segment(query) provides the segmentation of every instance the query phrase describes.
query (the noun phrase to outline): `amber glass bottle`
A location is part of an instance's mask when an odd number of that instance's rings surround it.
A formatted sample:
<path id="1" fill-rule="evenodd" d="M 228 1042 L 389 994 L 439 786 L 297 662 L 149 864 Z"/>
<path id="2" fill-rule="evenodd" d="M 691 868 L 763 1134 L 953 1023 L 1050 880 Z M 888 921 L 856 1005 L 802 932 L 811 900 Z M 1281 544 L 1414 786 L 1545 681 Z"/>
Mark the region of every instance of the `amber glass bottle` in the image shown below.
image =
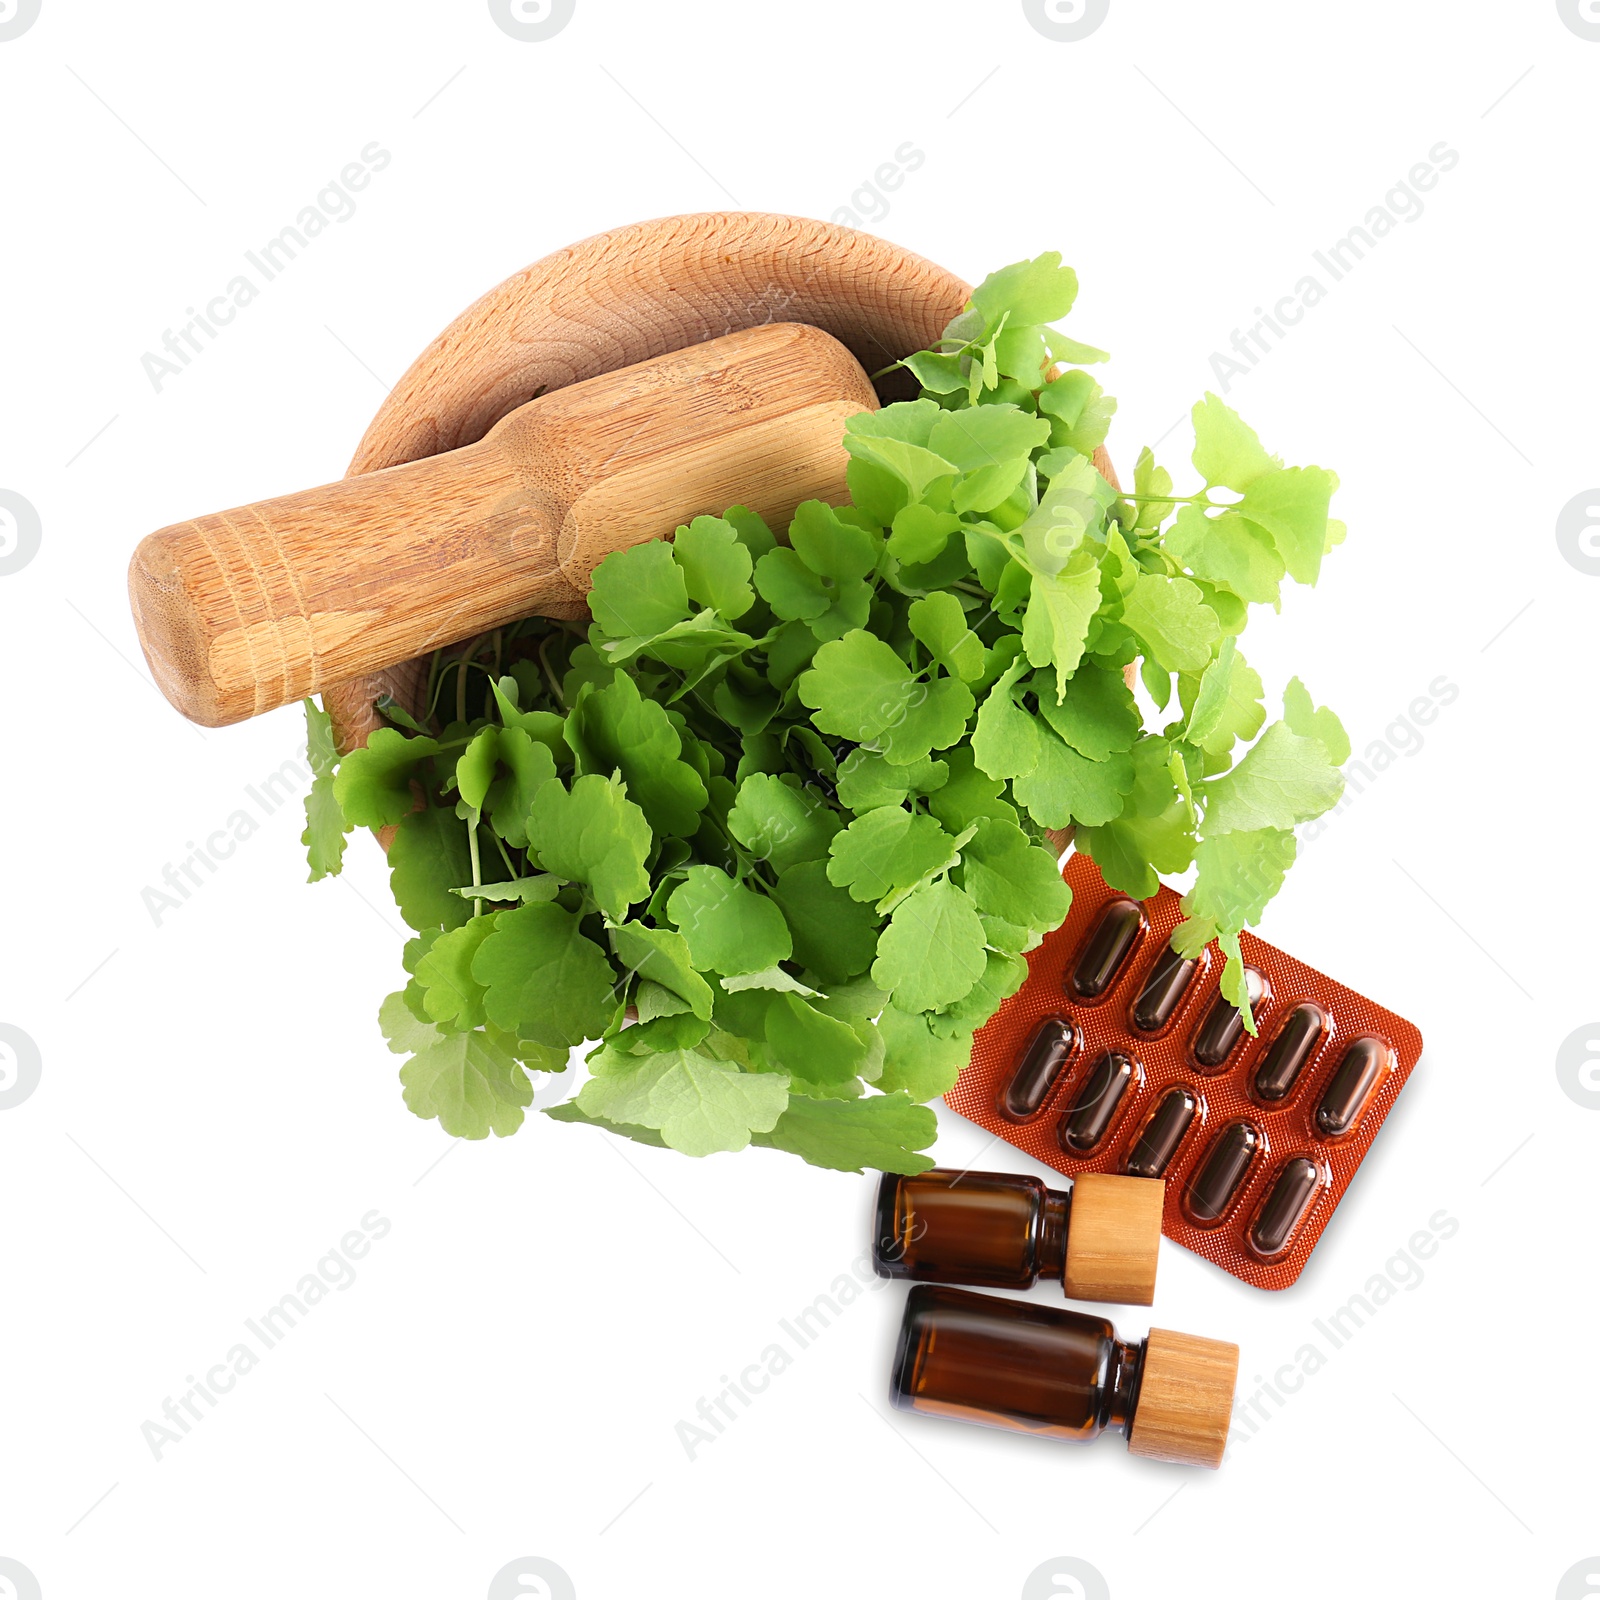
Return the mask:
<path id="1" fill-rule="evenodd" d="M 1219 1466 L 1226 1445 L 1238 1359 L 1234 1345 L 1153 1328 L 1143 1344 L 1120 1341 L 1111 1322 L 1088 1314 L 923 1284 L 911 1292 L 901 1328 L 891 1382 L 891 1401 L 903 1409 L 1056 1439 L 1091 1440 L 1109 1427 L 1123 1430 L 1131 1453 L 1192 1465 Z"/>
<path id="2" fill-rule="evenodd" d="M 1138 1304 L 1152 1303 L 1165 1189 L 1161 1181 L 1106 1174 L 1084 1174 L 1069 1191 L 1048 1189 L 1039 1179 L 1019 1174 L 934 1169 L 915 1176 L 884 1175 L 878 1191 L 873 1246 L 874 1264 L 881 1277 L 1026 1290 L 1042 1277 L 1057 1278 L 1072 1298 Z"/>

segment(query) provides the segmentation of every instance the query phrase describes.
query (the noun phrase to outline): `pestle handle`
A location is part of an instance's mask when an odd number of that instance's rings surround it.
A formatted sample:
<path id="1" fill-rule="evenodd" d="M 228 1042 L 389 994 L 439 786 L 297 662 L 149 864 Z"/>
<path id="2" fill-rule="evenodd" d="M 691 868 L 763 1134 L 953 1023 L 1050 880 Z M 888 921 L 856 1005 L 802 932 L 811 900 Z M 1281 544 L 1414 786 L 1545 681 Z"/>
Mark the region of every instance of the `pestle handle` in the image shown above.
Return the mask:
<path id="1" fill-rule="evenodd" d="M 671 533 L 694 516 L 743 502 L 781 528 L 801 500 L 845 498 L 845 419 L 878 404 L 864 372 L 839 341 L 809 325 L 771 324 L 719 338 L 531 400 L 503 418 L 482 440 L 459 449 L 168 527 L 144 539 L 130 564 L 130 596 L 139 637 L 156 682 L 176 708 L 208 727 L 237 722 L 363 673 L 378 671 L 529 614 L 581 617 L 592 569 L 611 551 Z"/>

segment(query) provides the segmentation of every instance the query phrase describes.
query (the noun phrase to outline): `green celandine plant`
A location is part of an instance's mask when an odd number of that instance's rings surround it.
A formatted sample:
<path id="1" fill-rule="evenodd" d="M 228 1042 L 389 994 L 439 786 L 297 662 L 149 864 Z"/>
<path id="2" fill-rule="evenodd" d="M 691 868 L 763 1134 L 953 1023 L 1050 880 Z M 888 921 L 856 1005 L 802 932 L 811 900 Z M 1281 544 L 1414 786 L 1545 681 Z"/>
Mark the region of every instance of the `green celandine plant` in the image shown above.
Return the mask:
<path id="1" fill-rule="evenodd" d="M 762 1144 L 838 1170 L 922 1171 L 936 1128 L 930 1107 L 967 1062 L 972 1034 L 1025 979 L 1025 955 L 1064 920 L 1071 900 L 1046 831 L 1070 828 L 1111 884 L 1139 898 L 1155 893 L 1159 874 L 1196 870 L 1173 946 L 1192 955 L 1214 940 L 1225 956 L 1224 992 L 1248 1014 L 1238 934 L 1258 920 L 1295 856 L 1294 828 L 1337 802 L 1349 746 L 1338 720 L 1293 680 L 1269 725 L 1260 681 L 1236 645 L 1252 604 L 1276 604 L 1284 577 L 1310 585 L 1344 528 L 1328 518 L 1332 472 L 1282 464 L 1216 395 L 1193 408 L 1198 492 L 1181 496 L 1146 448 L 1121 493 L 1093 465 L 1116 406 L 1085 368 L 1106 357 L 1051 328 L 1074 304 L 1077 277 L 1051 253 L 989 276 L 937 348 L 907 358 L 922 395 L 847 423 L 849 505 L 801 504 L 783 539 L 741 506 L 607 558 L 594 574 L 589 627 L 534 617 L 434 656 L 421 718 L 393 704 L 366 747 L 336 759 L 327 716 L 308 701 L 313 782 L 305 837 L 314 879 L 339 871 L 348 830 L 392 826 L 391 887 L 408 926 L 404 985 L 379 1011 L 410 1109 L 461 1138 L 514 1133 L 535 1095 L 530 1074 L 563 1071 L 572 1047 L 593 1040 L 581 1089 L 545 1114 L 698 1156 Z M 1146 729 L 1128 668 L 1168 721 Z"/>

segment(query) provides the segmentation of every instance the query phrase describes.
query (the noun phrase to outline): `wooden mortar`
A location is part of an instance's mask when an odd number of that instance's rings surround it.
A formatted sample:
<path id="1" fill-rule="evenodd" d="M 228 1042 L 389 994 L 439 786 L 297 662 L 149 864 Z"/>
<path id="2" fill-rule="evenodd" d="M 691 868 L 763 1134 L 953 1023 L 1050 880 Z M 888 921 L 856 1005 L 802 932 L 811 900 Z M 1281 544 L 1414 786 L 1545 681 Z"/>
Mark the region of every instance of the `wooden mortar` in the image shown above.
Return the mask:
<path id="1" fill-rule="evenodd" d="M 835 336 L 871 374 L 936 341 L 970 299 L 970 284 L 889 241 L 832 223 L 766 213 L 722 212 L 668 217 L 612 229 L 549 255 L 503 281 L 459 315 L 405 372 L 368 427 L 345 474 L 349 478 L 475 443 L 508 413 L 534 396 L 723 335 L 771 322 L 807 322 Z M 323 695 L 340 753 L 361 745 L 384 720 L 373 707 L 384 694 L 417 715 L 429 661 L 423 657 L 331 687 Z M 879 388 L 885 401 L 915 392 L 890 380 Z M 1095 465 L 1113 484 L 1117 481 L 1104 450 L 1095 451 Z M 1071 836 L 1053 835 L 1062 850 Z"/>

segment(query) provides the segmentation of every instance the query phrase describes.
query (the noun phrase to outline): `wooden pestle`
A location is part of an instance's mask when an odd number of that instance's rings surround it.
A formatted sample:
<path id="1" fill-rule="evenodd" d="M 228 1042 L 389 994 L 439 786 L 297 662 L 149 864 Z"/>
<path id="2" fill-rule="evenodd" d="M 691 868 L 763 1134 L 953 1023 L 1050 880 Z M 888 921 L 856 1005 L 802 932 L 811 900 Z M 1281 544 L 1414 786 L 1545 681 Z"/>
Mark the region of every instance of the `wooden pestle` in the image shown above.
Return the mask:
<path id="1" fill-rule="evenodd" d="M 144 538 L 130 562 L 130 599 L 141 644 L 159 688 L 180 711 L 206 727 L 230 724 L 530 614 L 582 617 L 591 572 L 607 553 L 671 533 L 694 516 L 745 503 L 781 530 L 801 500 L 845 498 L 844 420 L 878 405 L 871 384 L 850 351 L 820 328 L 772 323 L 724 336 L 532 399 L 501 419 L 480 441 L 455 450 L 169 527 Z"/>

